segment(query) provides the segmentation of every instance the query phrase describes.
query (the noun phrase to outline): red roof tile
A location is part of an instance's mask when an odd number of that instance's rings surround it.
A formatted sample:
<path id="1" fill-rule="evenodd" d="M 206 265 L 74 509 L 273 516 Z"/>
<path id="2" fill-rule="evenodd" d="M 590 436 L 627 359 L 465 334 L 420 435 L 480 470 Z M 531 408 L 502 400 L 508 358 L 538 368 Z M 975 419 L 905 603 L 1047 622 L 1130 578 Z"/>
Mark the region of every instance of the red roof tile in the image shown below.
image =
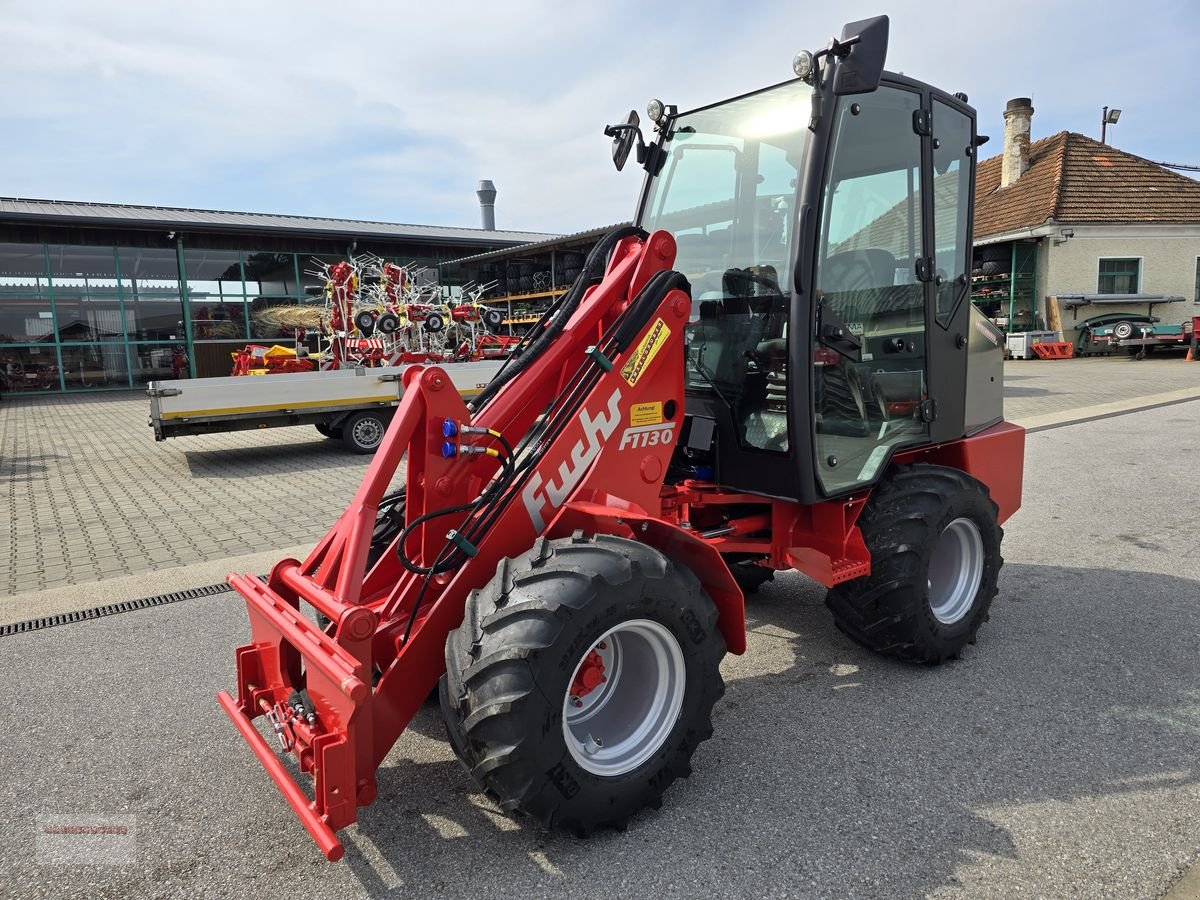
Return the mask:
<path id="1" fill-rule="evenodd" d="M 1001 155 L 982 161 L 978 167 L 975 200 L 975 239 L 1041 225 L 1050 220 L 1065 224 L 1102 223 L 1200 223 L 1200 182 L 1170 171 L 1145 159 L 1103 144 L 1081 134 L 1064 131 L 1030 144 L 1030 167 L 1009 187 L 1000 188 Z"/>

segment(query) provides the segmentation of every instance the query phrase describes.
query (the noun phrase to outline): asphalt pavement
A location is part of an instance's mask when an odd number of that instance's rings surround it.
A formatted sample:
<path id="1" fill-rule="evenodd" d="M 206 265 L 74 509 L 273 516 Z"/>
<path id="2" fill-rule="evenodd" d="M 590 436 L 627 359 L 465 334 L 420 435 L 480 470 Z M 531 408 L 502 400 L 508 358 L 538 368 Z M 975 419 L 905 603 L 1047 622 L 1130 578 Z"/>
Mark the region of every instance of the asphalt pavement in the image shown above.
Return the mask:
<path id="1" fill-rule="evenodd" d="M 1008 523 L 1000 591 L 990 621 L 961 659 L 933 670 L 894 663 L 857 648 L 834 629 L 818 587 L 796 575 L 781 578 L 750 599 L 750 651 L 724 663 L 728 692 L 715 711 L 716 734 L 697 753 L 693 777 L 669 789 L 663 809 L 638 815 L 627 831 L 578 840 L 507 820 L 490 805 L 451 756 L 436 708 L 427 707 L 396 746 L 379 774 L 379 798 L 346 833 L 346 859 L 327 863 L 215 703 L 215 691 L 233 686 L 233 648 L 248 635 L 244 609 L 231 593 L 0 639 L 0 701 L 8 714 L 0 742 L 0 895 L 17 897 L 126 896 L 669 897 L 1157 897 L 1179 880 L 1200 853 L 1200 677 L 1196 619 L 1200 510 L 1192 483 L 1200 456 L 1199 401 L 1034 432 L 1028 439 L 1024 509 Z M 132 862 L 111 866 L 39 862 L 39 821 L 50 815 L 133 817 Z"/>

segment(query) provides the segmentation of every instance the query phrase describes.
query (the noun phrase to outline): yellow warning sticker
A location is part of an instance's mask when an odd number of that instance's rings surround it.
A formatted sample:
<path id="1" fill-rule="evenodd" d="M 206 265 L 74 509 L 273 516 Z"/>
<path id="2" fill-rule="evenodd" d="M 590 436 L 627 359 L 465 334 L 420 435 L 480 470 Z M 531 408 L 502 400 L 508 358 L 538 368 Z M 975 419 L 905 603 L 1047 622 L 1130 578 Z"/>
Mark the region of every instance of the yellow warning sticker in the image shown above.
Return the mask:
<path id="1" fill-rule="evenodd" d="M 662 401 L 635 403 L 631 408 L 629 422 L 630 426 L 637 426 L 661 424 L 663 420 L 663 406 Z"/>
<path id="2" fill-rule="evenodd" d="M 662 319 L 658 318 L 654 325 L 638 345 L 622 368 L 621 373 L 622 377 L 632 386 L 636 385 L 641 376 L 670 336 L 671 332 L 669 328 Z"/>

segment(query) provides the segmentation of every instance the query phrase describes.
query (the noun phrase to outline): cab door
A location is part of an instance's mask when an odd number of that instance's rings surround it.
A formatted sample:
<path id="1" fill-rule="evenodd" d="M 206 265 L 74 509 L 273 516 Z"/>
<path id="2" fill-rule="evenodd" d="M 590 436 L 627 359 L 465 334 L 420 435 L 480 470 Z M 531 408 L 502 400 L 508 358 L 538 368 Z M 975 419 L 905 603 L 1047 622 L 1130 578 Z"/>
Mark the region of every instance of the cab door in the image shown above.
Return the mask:
<path id="1" fill-rule="evenodd" d="M 969 328 L 972 201 L 974 188 L 975 120 L 971 109 L 958 99 L 934 93 L 928 98 L 930 177 L 932 187 L 926 198 L 931 227 L 925 237 L 930 244 L 926 277 L 928 315 L 927 320 L 931 410 L 931 438 L 937 442 L 961 438 L 965 428 L 967 333 Z"/>
<path id="2" fill-rule="evenodd" d="M 814 285 L 814 337 L 812 415 L 817 481 L 825 497 L 850 492 L 877 481 L 895 448 L 931 440 L 930 390 L 931 374 L 928 362 L 929 308 L 932 287 L 926 226 L 931 212 L 925 194 L 930 147 L 925 100 L 920 88 L 884 83 L 875 92 L 838 99 L 832 123 L 819 220 Z"/>

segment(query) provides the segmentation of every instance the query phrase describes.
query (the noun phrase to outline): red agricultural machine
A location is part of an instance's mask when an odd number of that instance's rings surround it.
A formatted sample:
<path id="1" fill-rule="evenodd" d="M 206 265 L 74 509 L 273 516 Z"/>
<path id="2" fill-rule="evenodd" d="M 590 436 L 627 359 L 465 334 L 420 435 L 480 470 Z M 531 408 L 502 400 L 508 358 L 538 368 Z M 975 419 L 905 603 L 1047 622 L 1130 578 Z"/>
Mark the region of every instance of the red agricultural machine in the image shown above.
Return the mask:
<path id="1" fill-rule="evenodd" d="M 281 560 L 265 584 L 249 575 L 229 578 L 247 602 L 252 640 L 237 651 L 237 695 L 220 694 L 221 704 L 329 860 L 344 852 L 336 833 L 376 798 L 376 771 L 413 716 L 436 688 L 453 752 L 504 811 L 576 833 L 623 824 L 687 773 L 722 692 L 721 658 L 746 651 L 743 596 L 779 570 L 797 569 L 824 585 L 837 627 L 867 648 L 919 663 L 938 664 L 974 641 L 997 591 L 1002 523 L 1020 504 L 1024 431 L 1002 420 L 1000 336 L 969 304 L 971 203 L 978 136 L 967 99 L 883 70 L 889 24 L 883 17 L 852 23 L 822 51 L 796 55 L 797 79 L 690 112 L 651 102 L 652 140 L 644 140 L 637 116 L 607 129 L 618 169 L 633 152 L 647 174 L 634 225 L 616 230 L 596 245 L 574 286 L 554 304 L 489 386 L 466 406 L 441 368 L 415 366 L 404 372 L 404 398 L 357 493 L 331 531 L 304 561 Z M 302 789 L 252 720 L 261 716 L 312 788 Z"/>

